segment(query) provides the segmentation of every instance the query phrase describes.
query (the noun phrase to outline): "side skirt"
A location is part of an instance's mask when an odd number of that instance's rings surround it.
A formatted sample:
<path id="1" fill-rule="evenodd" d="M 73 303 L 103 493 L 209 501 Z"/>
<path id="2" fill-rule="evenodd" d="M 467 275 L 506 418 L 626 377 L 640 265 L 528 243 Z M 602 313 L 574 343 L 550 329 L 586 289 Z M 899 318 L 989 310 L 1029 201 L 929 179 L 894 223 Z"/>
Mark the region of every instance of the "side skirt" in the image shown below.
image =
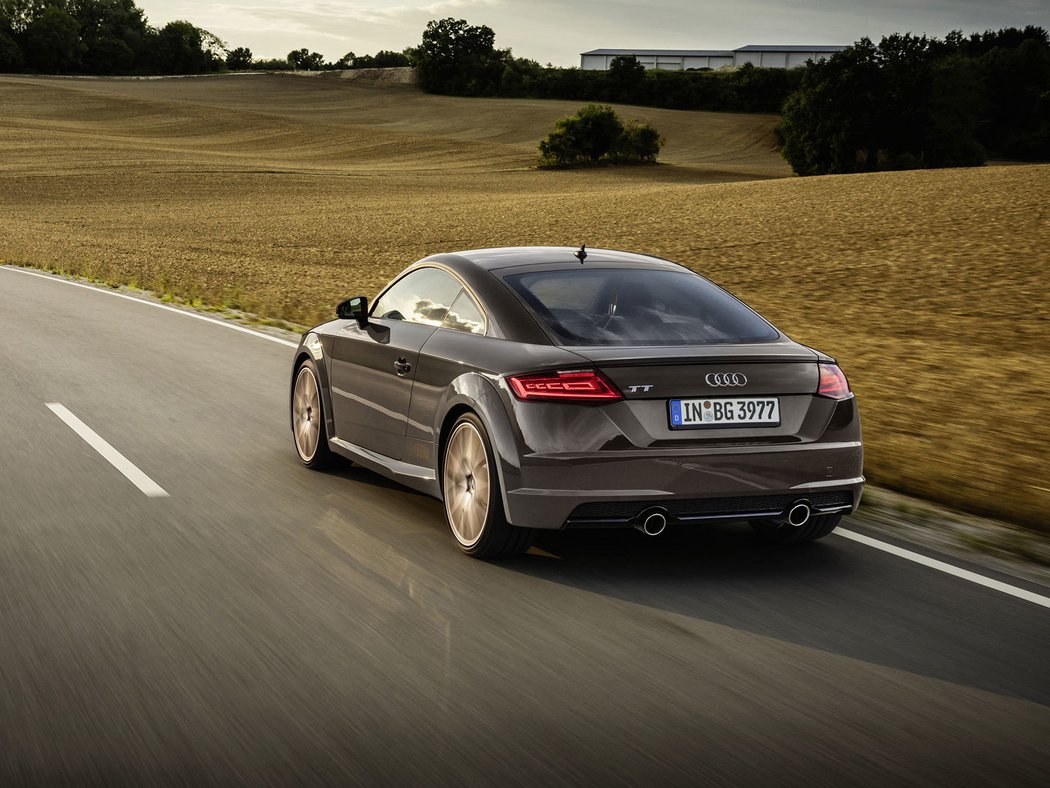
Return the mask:
<path id="1" fill-rule="evenodd" d="M 380 474 L 411 488 L 440 499 L 440 486 L 433 469 L 408 463 L 385 456 L 339 438 L 331 438 L 328 443 L 332 451 Z"/>

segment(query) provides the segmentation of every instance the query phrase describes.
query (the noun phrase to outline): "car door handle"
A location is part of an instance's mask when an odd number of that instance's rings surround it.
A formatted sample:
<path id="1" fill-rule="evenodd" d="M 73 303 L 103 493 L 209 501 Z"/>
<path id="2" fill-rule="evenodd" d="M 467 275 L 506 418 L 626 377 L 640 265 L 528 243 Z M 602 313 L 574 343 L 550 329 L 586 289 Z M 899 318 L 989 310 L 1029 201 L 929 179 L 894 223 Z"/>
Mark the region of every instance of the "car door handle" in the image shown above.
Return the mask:
<path id="1" fill-rule="evenodd" d="M 411 372 L 412 366 L 405 357 L 399 357 L 394 363 L 394 367 L 395 371 L 398 376 L 403 376 Z"/>

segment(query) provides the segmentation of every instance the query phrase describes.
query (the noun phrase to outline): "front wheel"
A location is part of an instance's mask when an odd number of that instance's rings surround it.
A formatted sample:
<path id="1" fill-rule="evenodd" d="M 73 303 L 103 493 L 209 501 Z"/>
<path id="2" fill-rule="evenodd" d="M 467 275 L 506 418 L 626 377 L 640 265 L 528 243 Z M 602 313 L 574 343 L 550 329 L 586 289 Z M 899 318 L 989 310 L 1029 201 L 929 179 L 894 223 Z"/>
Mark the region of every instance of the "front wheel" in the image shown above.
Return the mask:
<path id="1" fill-rule="evenodd" d="M 525 552 L 531 545 L 533 534 L 531 529 L 515 527 L 507 522 L 504 514 L 494 456 L 484 426 L 478 417 L 470 412 L 461 416 L 454 424 L 444 449 L 442 468 L 442 490 L 446 517 L 449 527 L 461 550 L 474 557 L 488 559 L 509 557 Z"/>
<path id="2" fill-rule="evenodd" d="M 291 404 L 291 415 L 294 446 L 301 462 L 306 466 L 313 469 L 320 469 L 332 463 L 333 455 L 328 447 L 323 405 L 316 368 L 312 360 L 306 360 L 297 370 L 293 388 Z"/>
<path id="3" fill-rule="evenodd" d="M 830 534 L 840 524 L 842 514 L 813 515 L 803 526 L 795 527 L 786 523 L 780 524 L 770 521 L 752 521 L 751 525 L 758 537 L 764 541 L 778 543 L 797 543 L 814 541 Z"/>

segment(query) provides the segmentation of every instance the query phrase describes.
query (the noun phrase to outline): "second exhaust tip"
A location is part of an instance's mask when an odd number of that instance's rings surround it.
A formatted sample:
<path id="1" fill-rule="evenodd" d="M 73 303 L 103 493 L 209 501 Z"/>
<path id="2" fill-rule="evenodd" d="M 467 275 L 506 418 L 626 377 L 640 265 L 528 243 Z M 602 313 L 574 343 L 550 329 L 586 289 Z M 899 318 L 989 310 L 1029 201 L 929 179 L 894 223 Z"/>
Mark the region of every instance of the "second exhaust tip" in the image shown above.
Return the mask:
<path id="1" fill-rule="evenodd" d="M 636 527 L 648 536 L 657 536 L 664 532 L 667 526 L 667 515 L 662 511 L 653 511 L 648 513 L 642 513 L 640 525 Z"/>
<path id="2" fill-rule="evenodd" d="M 791 507 L 787 514 L 787 520 L 788 524 L 794 527 L 800 527 L 806 524 L 810 518 L 811 514 L 810 506 L 805 502 L 798 502 Z"/>

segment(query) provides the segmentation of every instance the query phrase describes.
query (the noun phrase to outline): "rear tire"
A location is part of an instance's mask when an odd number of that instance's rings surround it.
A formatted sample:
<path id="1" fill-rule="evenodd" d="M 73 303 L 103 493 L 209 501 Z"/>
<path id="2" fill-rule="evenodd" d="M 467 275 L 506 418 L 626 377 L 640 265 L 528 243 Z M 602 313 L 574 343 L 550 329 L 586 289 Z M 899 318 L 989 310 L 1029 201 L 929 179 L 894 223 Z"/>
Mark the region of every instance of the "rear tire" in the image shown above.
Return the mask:
<path id="1" fill-rule="evenodd" d="M 291 400 L 291 416 L 294 447 L 301 463 L 311 469 L 319 470 L 331 466 L 334 456 L 328 446 L 327 432 L 319 379 L 316 367 L 312 360 L 306 359 L 296 371 Z"/>
<path id="2" fill-rule="evenodd" d="M 532 545 L 533 530 L 514 526 L 506 522 L 495 459 L 484 425 L 474 413 L 465 413 L 455 422 L 444 445 L 442 461 L 442 492 L 446 521 L 454 539 L 464 553 L 480 559 L 500 559 L 522 554 Z"/>
<path id="3" fill-rule="evenodd" d="M 795 527 L 787 523 L 779 524 L 766 520 L 754 521 L 750 523 L 756 534 L 763 541 L 780 544 L 810 542 L 827 536 L 838 526 L 842 518 L 841 514 L 813 515 L 803 526 Z"/>

